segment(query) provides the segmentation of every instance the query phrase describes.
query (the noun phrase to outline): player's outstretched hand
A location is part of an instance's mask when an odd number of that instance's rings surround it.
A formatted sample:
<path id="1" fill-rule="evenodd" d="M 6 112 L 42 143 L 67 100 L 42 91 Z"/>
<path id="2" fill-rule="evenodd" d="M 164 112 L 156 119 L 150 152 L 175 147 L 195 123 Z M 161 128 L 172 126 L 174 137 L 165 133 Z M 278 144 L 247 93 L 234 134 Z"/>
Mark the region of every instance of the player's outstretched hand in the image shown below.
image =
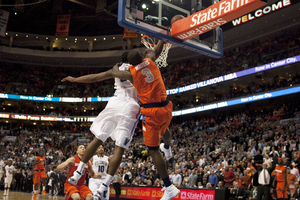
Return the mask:
<path id="1" fill-rule="evenodd" d="M 75 78 L 71 76 L 69 76 L 64 78 L 60 81 L 62 82 L 69 81 L 70 82 L 74 82 L 75 80 Z"/>

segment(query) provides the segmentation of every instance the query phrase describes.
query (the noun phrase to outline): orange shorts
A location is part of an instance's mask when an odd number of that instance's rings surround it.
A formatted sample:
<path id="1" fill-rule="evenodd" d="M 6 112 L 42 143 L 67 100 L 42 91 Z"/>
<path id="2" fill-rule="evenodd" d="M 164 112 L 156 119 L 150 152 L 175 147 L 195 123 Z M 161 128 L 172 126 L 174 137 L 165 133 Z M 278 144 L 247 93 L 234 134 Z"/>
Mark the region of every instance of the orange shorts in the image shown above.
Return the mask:
<path id="1" fill-rule="evenodd" d="M 143 131 L 144 143 L 146 146 L 153 147 L 157 147 L 160 145 L 160 141 L 161 135 L 163 135 L 168 127 L 172 119 L 172 115 L 173 105 L 171 101 L 169 101 L 169 102 L 166 106 L 162 107 L 157 107 L 147 108 L 141 107 L 141 111 L 143 116 L 142 127 Z"/>
<path id="2" fill-rule="evenodd" d="M 47 178 L 46 171 L 44 170 L 40 171 L 42 170 L 35 170 L 34 174 L 34 178 L 33 182 L 34 186 L 36 184 L 40 185 L 40 179 Z"/>
<path id="3" fill-rule="evenodd" d="M 277 182 L 276 190 L 277 196 L 278 199 L 283 198 L 287 199 L 288 197 L 288 191 L 287 193 L 288 189 L 288 185 L 286 184 L 285 190 L 283 194 L 282 190 L 284 183 L 282 182 Z"/>
<path id="4" fill-rule="evenodd" d="M 75 193 L 78 193 L 80 195 L 81 199 L 85 199 L 86 197 L 89 193 L 93 194 L 91 190 L 85 185 L 77 185 L 75 186 L 69 183 L 65 183 L 64 185 L 65 191 L 65 200 L 72 200 L 71 195 Z"/>

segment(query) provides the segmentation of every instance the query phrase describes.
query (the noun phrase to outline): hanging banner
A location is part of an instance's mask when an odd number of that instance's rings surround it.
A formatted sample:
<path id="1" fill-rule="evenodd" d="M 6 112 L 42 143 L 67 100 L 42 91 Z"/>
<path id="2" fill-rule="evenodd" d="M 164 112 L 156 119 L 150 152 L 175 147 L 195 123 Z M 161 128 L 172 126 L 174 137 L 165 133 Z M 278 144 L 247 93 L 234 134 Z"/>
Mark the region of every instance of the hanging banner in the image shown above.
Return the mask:
<path id="1" fill-rule="evenodd" d="M 123 37 L 126 38 L 137 38 L 138 37 L 138 33 L 135 32 L 125 28 L 124 30 L 124 34 Z"/>
<path id="2" fill-rule="evenodd" d="M 4 37 L 5 37 L 7 25 L 9 16 L 9 12 L 2 10 L 0 10 L 0 35 Z"/>
<path id="3" fill-rule="evenodd" d="M 57 20 L 57 24 L 55 36 L 58 37 L 67 37 L 69 34 L 70 19 L 71 15 L 69 14 L 65 14 L 67 15 L 58 15 Z"/>

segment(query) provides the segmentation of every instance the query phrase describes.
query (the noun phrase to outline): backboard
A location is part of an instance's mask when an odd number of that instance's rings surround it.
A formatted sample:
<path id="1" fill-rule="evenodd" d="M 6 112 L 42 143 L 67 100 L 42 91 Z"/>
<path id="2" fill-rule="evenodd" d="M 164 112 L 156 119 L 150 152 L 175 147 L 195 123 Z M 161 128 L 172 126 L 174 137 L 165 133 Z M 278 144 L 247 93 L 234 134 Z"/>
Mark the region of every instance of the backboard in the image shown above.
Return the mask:
<path id="1" fill-rule="evenodd" d="M 141 34 L 144 34 L 154 38 L 159 39 L 172 44 L 176 46 L 188 49 L 211 57 L 218 58 L 223 56 L 223 39 L 222 30 L 218 27 L 206 33 L 188 40 L 183 41 L 175 38 L 170 35 L 170 22 L 173 16 L 180 14 L 187 17 L 196 12 L 206 8 L 215 3 L 217 1 L 211 0 L 203 0 L 204 5 L 201 0 L 119 0 L 118 20 L 118 24 L 123 27 Z"/>

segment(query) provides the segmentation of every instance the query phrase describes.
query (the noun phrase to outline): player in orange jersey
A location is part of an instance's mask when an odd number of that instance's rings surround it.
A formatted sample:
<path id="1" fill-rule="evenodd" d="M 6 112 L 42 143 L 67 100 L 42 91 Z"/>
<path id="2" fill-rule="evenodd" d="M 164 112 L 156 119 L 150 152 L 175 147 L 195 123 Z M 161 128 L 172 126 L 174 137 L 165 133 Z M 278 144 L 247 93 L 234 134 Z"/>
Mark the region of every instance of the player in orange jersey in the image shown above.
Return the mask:
<path id="1" fill-rule="evenodd" d="M 76 186 L 68 182 L 68 180 L 73 174 L 80 162 L 83 155 L 85 151 L 85 147 L 83 145 L 79 145 L 77 149 L 77 155 L 68 159 L 64 162 L 58 165 L 57 168 L 58 171 L 63 171 L 63 169 L 67 167 L 69 168 L 68 175 L 68 176 L 64 185 L 65 188 L 66 200 L 71 200 L 71 199 L 75 200 L 79 200 L 82 198 L 86 200 L 91 200 L 93 199 L 93 195 L 91 190 L 85 185 L 84 184 L 87 172 L 88 170 L 91 177 L 97 179 L 97 178 L 101 178 L 101 173 L 100 173 L 96 175 L 88 161 L 86 166 L 84 167 L 83 172 L 81 177 L 78 181 Z"/>
<path id="2" fill-rule="evenodd" d="M 39 152 L 39 156 L 36 157 L 34 164 L 35 168 L 33 184 L 34 184 L 34 199 L 36 199 L 38 192 L 38 186 L 39 188 L 41 181 L 43 186 L 42 193 L 43 195 L 47 195 L 46 190 L 45 192 L 46 185 L 46 181 L 47 177 L 45 169 L 45 159 L 46 159 L 44 150 L 40 150 Z"/>
<path id="3" fill-rule="evenodd" d="M 144 144 L 148 147 L 150 155 L 163 181 L 166 188 L 162 188 L 165 192 L 161 200 L 168 200 L 176 197 L 181 192 L 170 182 L 165 161 L 159 151 L 159 148 L 165 153 L 166 157 L 171 157 L 171 150 L 169 146 L 171 135 L 167 130 L 172 118 L 172 103 L 167 98 L 167 92 L 159 69 L 155 63 L 156 58 L 159 56 L 163 47 L 164 42 L 160 40 L 154 50 L 146 49 L 142 56 L 136 51 L 129 52 L 127 58 L 130 65 L 129 67 L 130 71 L 119 71 L 119 64 L 115 65 L 112 71 L 112 76 L 121 79 L 130 80 L 135 88 L 140 98 L 141 104 L 141 110 L 143 117 L 142 127 L 144 139 Z M 165 144 L 160 144 L 161 135 L 163 137 Z"/>
<path id="4" fill-rule="evenodd" d="M 275 178 L 273 182 L 273 187 L 275 187 L 275 181 L 277 181 L 276 189 L 277 197 L 278 200 L 288 199 L 288 194 L 287 189 L 288 191 L 287 182 L 286 168 L 287 167 L 283 166 L 283 160 L 282 158 L 278 158 L 278 164 L 275 169 Z"/>

